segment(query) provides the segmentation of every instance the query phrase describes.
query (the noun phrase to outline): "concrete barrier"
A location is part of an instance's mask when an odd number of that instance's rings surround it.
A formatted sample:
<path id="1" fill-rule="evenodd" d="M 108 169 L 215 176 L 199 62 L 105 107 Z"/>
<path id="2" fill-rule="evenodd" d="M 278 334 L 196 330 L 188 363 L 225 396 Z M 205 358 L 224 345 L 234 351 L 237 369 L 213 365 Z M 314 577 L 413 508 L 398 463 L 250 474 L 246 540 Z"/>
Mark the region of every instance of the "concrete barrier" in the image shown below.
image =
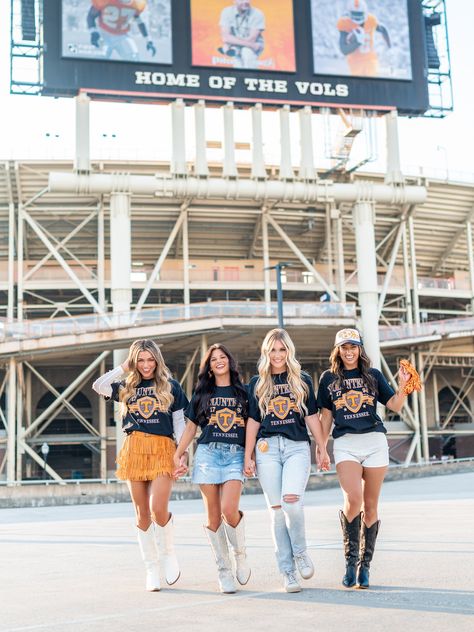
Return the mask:
<path id="1" fill-rule="evenodd" d="M 53 482 L 45 484 L 6 486 L 0 488 L 0 508 L 41 507 L 67 505 L 114 503 L 130 502 L 130 497 L 126 483 L 118 481 L 104 483 L 82 482 L 60 485 Z M 460 462 L 433 463 L 422 465 L 413 465 L 409 467 L 390 467 L 385 480 L 390 481 L 469 472 L 474 472 L 474 460 Z M 312 490 L 323 489 L 337 486 L 338 482 L 336 472 L 316 473 L 311 475 L 306 489 Z M 193 485 L 189 480 L 178 480 L 174 486 L 172 495 L 172 499 L 188 499 L 200 497 L 200 493 L 197 485 Z M 262 492 L 258 479 L 248 479 L 244 485 L 244 494 L 257 494 Z"/>

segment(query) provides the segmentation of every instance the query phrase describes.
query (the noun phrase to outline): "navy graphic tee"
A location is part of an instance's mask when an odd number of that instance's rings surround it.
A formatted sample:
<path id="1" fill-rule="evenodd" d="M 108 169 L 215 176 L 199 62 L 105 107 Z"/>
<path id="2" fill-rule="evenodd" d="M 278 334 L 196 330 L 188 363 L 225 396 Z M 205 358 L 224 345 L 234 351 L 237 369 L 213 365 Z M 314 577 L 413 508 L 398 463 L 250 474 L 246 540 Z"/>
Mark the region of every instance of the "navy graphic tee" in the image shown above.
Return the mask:
<path id="1" fill-rule="evenodd" d="M 175 379 L 170 379 L 174 400 L 169 410 L 164 408 L 159 397 L 155 392 L 154 380 L 144 378 L 138 385 L 134 396 L 130 397 L 127 403 L 127 413 L 122 422 L 122 429 L 128 434 L 137 431 L 173 438 L 173 428 L 172 413 L 185 408 L 188 404 L 187 398 L 179 383 Z M 118 403 L 120 389 L 124 387 L 125 382 L 112 382 L 112 399 Z"/>
<path id="2" fill-rule="evenodd" d="M 291 391 L 288 381 L 288 373 L 272 374 L 274 384 L 273 395 L 269 403 L 267 412 L 262 419 L 255 392 L 256 386 L 259 376 L 254 376 L 248 385 L 249 395 L 249 417 L 260 423 L 260 428 L 256 439 L 280 435 L 294 441 L 310 441 L 305 421 L 305 417 L 317 412 L 316 400 L 312 381 L 308 373 L 302 372 L 301 377 L 308 387 L 309 394 L 305 402 L 308 411 L 306 415 L 301 413 L 297 406 L 295 397 Z"/>
<path id="3" fill-rule="evenodd" d="M 213 442 L 218 442 L 241 445 L 243 448 L 245 444 L 245 420 L 243 417 L 243 409 L 242 405 L 236 397 L 232 386 L 215 386 L 214 390 L 212 394 L 205 414 L 206 420 L 205 424 L 200 424 L 197 419 L 197 403 L 195 393 L 185 412 L 186 417 L 195 424 L 200 426 L 202 432 L 197 441 L 198 444 L 207 444 Z"/>
<path id="4" fill-rule="evenodd" d="M 377 412 L 377 401 L 384 405 L 396 393 L 379 370 L 374 368 L 369 369 L 377 384 L 377 390 L 375 391 L 365 384 L 358 368 L 343 371 L 344 378 L 340 389 L 335 386 L 336 376 L 328 370 L 323 373 L 320 380 L 317 402 L 319 408 L 325 408 L 332 411 L 334 422 L 334 427 L 332 435 L 335 439 L 348 433 L 357 434 L 372 432 L 387 432 Z"/>

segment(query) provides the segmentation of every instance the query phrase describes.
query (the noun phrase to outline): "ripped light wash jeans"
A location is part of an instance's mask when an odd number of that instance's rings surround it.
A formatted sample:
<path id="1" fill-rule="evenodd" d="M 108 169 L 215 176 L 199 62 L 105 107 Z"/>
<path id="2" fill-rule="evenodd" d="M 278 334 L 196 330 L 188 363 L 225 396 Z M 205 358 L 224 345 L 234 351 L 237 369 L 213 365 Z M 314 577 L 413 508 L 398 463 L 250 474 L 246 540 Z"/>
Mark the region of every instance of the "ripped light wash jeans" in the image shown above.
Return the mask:
<path id="1" fill-rule="evenodd" d="M 283 573 L 295 570 L 294 556 L 306 551 L 306 543 L 303 498 L 309 476 L 311 463 L 309 442 L 303 441 L 293 441 L 282 436 L 278 435 L 272 437 L 258 440 L 256 448 L 256 463 L 259 480 L 263 490 L 272 521 L 272 531 L 275 547 L 275 552 L 279 569 Z M 297 502 L 289 503 L 282 499 L 287 495 L 296 495 L 300 497 Z M 261 452 L 258 447 L 260 440 L 269 443 L 267 452 Z M 276 510 L 271 507 L 281 507 Z"/>

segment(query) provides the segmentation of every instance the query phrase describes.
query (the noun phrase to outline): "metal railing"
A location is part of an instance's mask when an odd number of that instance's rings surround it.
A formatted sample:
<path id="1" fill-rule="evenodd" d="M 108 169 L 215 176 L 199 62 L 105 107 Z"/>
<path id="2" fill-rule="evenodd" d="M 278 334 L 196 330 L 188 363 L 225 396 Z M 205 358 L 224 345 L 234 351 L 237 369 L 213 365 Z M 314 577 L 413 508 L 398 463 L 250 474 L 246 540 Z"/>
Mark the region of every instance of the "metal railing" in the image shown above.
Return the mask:
<path id="1" fill-rule="evenodd" d="M 32 339 L 99 332 L 134 327 L 210 318 L 240 317 L 247 318 L 277 318 L 277 303 L 267 304 L 263 302 L 237 301 L 228 301 L 224 302 L 210 302 L 185 305 L 173 305 L 143 310 L 137 313 L 135 311 L 56 318 L 52 319 L 41 319 L 18 322 L 0 322 L 0 341 Z M 346 303 L 324 302 L 319 303 L 287 302 L 284 306 L 284 318 L 356 318 L 356 303 Z"/>
<path id="2" fill-rule="evenodd" d="M 395 340 L 409 338 L 426 337 L 438 335 L 442 336 L 455 333 L 474 331 L 474 317 L 459 318 L 447 319 L 409 325 L 407 324 L 395 326 L 386 326 L 380 327 L 380 341 Z"/>

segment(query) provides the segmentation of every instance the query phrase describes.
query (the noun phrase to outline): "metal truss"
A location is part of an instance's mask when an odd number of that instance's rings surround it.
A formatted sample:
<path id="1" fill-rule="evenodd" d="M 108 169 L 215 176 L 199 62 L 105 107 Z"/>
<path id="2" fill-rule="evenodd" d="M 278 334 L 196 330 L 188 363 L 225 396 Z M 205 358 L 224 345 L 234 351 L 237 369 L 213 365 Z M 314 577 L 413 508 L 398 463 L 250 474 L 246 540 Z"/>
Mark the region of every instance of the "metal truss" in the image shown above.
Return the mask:
<path id="1" fill-rule="evenodd" d="M 453 94 L 451 74 L 450 56 L 447 23 L 446 4 L 445 0 L 422 0 L 427 36 L 432 34 L 434 44 L 438 58 L 437 63 L 431 63 L 428 54 L 428 84 L 430 108 L 423 117 L 442 118 L 453 110 Z"/>
<path id="2" fill-rule="evenodd" d="M 22 13 L 25 9 L 21 0 L 10 0 L 11 16 L 10 38 L 11 42 L 10 51 L 10 90 L 12 94 L 40 95 L 43 87 L 42 66 L 43 44 L 43 0 L 31 0 L 28 8 L 31 12 L 28 18 L 28 32 L 22 25 Z"/>
<path id="3" fill-rule="evenodd" d="M 293 263 L 285 283 L 285 303 L 288 308 L 301 302 L 344 306 L 352 300 L 360 303 L 363 288 L 356 221 L 360 212 L 373 225 L 376 296 L 374 318 L 394 336 L 381 337 L 383 371 L 394 383 L 399 358 L 408 357 L 419 367 L 426 390 L 413 395 L 400 416 L 388 415 L 389 439 L 403 447 L 402 462 L 428 460 L 433 437 L 472 435 L 472 333 L 459 328 L 448 335 L 426 336 L 423 327 L 436 319 L 474 313 L 474 271 L 472 224 L 473 187 L 430 183 L 425 204 L 405 201 L 406 192 L 425 183 L 404 179 L 397 166 L 396 149 L 391 145 L 391 167 L 383 182 L 381 176 L 352 174 L 336 187 L 328 180 L 321 181 L 308 147 L 303 148 L 298 173 L 286 163 L 290 113 L 284 112 L 281 119 L 282 159 L 278 168 L 270 169 L 257 151 L 251 165 L 236 165 L 234 139 L 227 133 L 222 164 L 210 164 L 206 158 L 204 129 L 197 144 L 195 163 L 186 162 L 183 130 L 174 129 L 173 157 L 168 164 L 101 163 L 100 167 L 89 158 L 87 144 L 79 144 L 75 164 L 6 164 L 0 174 L 8 235 L 7 277 L 3 286 L 9 296 L 4 329 L 16 326 L 18 352 L 4 362 L 0 382 L 0 466 L 11 484 L 29 475 L 25 464 L 33 463 L 58 481 L 62 476 L 37 451 L 49 427 L 65 410 L 79 425 L 81 431 L 54 438 L 58 443 L 83 444 L 96 455 L 96 471 L 102 479 L 107 477 L 107 457 L 119 442 L 120 424 L 112 428 L 103 400 L 89 419 L 71 400 L 87 387 L 96 371 L 104 372 L 114 350 L 114 361 L 131 336 L 160 334 L 171 366 L 189 394 L 197 365 L 210 339 L 240 345 L 246 377 L 251 375 L 263 329 L 272 325 L 275 282 L 268 267 L 282 259 Z M 54 347 L 54 336 L 44 337 L 27 349 L 19 329 L 30 327 L 41 314 L 60 325 L 63 320 L 78 328 L 84 311 L 102 322 L 103 328 L 94 332 L 96 347 L 72 343 L 65 351 Z M 236 319 L 206 330 L 192 315 L 202 294 L 214 301 L 242 300 L 251 293 L 263 308 L 261 329 L 255 317 L 244 325 Z M 304 363 L 316 378 L 324 367 L 334 328 L 327 319 L 318 323 L 290 321 L 289 325 Z M 242 270 L 249 261 L 259 268 L 248 281 L 198 276 L 199 265 L 210 258 Z M 151 322 L 148 332 L 143 329 L 143 320 L 156 304 L 179 311 L 183 323 Z M 54 191 L 47 181 L 60 171 L 82 182 L 82 191 Z M 437 392 L 446 383 L 452 401 L 448 412 L 439 413 Z M 114 319 L 124 312 L 129 320 L 127 336 L 114 335 Z M 33 400 L 39 392 L 51 394 L 53 402 L 38 413 Z M 466 290 L 449 286 L 451 279 L 459 269 L 467 276 Z M 312 129 L 307 110 L 293 117 L 301 131 Z M 93 192 L 88 185 L 110 176 L 111 187 L 104 192 Z M 145 278 L 132 283 L 133 261 L 146 270 Z M 87 103 L 82 99 L 78 113 L 78 135 L 85 134 L 81 123 Z M 287 194 L 269 200 L 261 191 L 280 190 L 282 183 Z M 199 195 L 188 195 L 189 181 L 199 176 Z M 397 336 L 400 325 L 420 332 L 410 338 Z M 176 195 L 155 191 L 165 181 L 176 188 Z M 388 200 L 371 201 L 373 191 L 392 192 Z M 182 103 L 170 107 L 170 116 L 180 123 Z M 253 112 L 254 134 L 259 141 L 259 112 Z M 68 383 L 58 377 L 64 365 L 69 366 Z M 338 199 L 346 191 L 357 191 L 359 198 Z M 228 122 L 234 111 L 228 105 L 222 113 Z M 108 269 L 111 260 L 115 261 L 120 274 Z M 178 272 L 171 278 L 166 277 L 169 266 Z M 210 195 L 214 186 L 227 194 Z M 50 347 L 48 355 L 39 352 L 41 345 Z M 255 190 L 255 197 L 235 193 Z M 462 354 L 455 340 L 466 342 Z M 468 423 L 454 423 L 462 414 Z M 199 121 L 202 105 L 194 110 Z M 43 278 L 49 268 L 55 275 Z M 133 189 L 147 184 L 147 191 Z M 193 323 L 193 331 L 181 325 Z M 394 117 L 386 124 L 393 129 Z"/>

